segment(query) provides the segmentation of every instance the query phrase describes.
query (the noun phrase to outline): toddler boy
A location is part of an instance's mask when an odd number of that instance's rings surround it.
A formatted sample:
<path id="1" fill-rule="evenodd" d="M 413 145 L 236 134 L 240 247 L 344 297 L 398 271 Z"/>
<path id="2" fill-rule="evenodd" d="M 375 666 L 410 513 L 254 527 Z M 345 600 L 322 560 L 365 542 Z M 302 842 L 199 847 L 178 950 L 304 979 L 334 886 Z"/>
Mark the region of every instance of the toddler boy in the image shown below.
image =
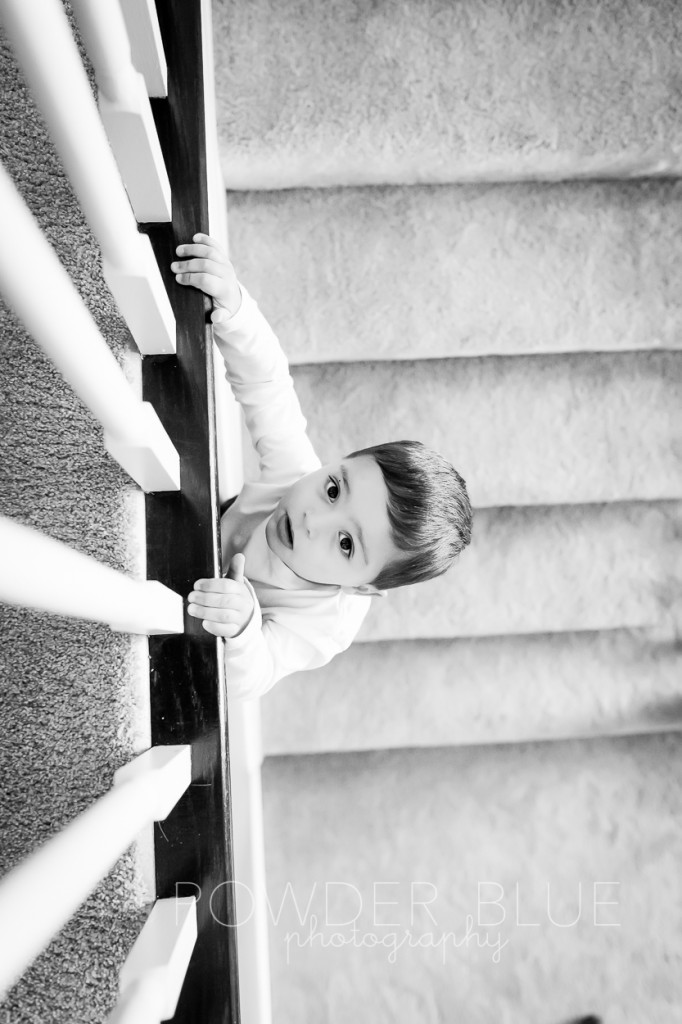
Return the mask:
<path id="1" fill-rule="evenodd" d="M 198 288 L 213 298 L 213 335 L 225 363 L 228 381 L 245 414 L 246 423 L 259 458 L 260 478 L 247 483 L 221 520 L 223 566 L 229 566 L 227 578 L 197 580 L 189 597 L 188 613 L 202 619 L 205 630 L 225 639 L 226 675 L 229 695 L 248 698 L 264 695 L 278 680 L 293 672 L 321 666 L 352 643 L 374 597 L 386 589 L 422 581 L 443 573 L 471 539 L 471 508 L 463 479 L 445 460 L 418 442 L 395 442 L 364 449 L 322 466 L 310 443 L 284 353 L 253 299 L 239 283 L 230 262 L 210 235 L 195 234 L 191 243 L 177 247 L 178 260 L 171 265 L 179 284 Z"/>

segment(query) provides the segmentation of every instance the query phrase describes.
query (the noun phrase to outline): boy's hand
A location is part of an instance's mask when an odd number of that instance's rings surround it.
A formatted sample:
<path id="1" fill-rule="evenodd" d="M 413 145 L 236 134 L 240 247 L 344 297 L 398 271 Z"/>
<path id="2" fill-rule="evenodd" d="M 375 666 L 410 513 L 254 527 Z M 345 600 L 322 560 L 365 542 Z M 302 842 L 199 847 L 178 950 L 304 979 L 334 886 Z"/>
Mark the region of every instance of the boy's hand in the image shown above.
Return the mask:
<path id="1" fill-rule="evenodd" d="M 230 563 L 227 578 L 197 580 L 194 585 L 195 589 L 188 595 L 188 613 L 203 620 L 202 625 L 210 633 L 216 636 L 231 638 L 238 636 L 249 622 L 253 612 L 253 599 L 243 580 L 243 573 L 245 561 L 243 554 L 235 554 Z"/>
<path id="2" fill-rule="evenodd" d="M 215 303 L 228 311 L 230 317 L 237 312 L 241 304 L 241 293 L 234 268 L 216 241 L 206 234 L 194 234 L 192 242 L 180 245 L 176 248 L 176 252 L 182 259 L 171 264 L 171 270 L 176 274 L 176 281 L 180 284 L 195 287 L 213 298 Z"/>

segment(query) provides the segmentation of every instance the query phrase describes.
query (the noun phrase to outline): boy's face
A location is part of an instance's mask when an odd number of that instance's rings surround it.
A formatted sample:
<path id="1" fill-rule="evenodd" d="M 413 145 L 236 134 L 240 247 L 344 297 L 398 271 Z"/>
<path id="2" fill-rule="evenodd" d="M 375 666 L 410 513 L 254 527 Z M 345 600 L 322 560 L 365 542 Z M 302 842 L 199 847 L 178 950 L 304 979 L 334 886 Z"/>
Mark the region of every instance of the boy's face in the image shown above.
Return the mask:
<path id="1" fill-rule="evenodd" d="M 310 582 L 356 588 L 365 593 L 377 593 L 369 584 L 387 564 L 399 558 L 401 554 L 394 544 L 387 511 L 387 491 L 382 472 L 372 456 L 365 455 L 329 464 L 302 478 L 290 487 L 267 522 L 266 537 L 269 547 L 295 574 Z"/>

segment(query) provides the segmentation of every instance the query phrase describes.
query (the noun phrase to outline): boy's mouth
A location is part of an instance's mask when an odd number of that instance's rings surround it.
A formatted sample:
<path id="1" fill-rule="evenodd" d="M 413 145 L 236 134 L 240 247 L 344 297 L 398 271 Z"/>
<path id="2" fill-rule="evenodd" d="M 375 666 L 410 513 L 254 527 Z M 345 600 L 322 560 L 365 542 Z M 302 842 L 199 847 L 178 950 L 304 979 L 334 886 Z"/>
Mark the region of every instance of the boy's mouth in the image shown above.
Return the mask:
<path id="1" fill-rule="evenodd" d="M 277 526 L 277 530 L 280 541 L 289 549 L 293 549 L 293 531 L 290 519 L 286 511 L 280 518 Z"/>

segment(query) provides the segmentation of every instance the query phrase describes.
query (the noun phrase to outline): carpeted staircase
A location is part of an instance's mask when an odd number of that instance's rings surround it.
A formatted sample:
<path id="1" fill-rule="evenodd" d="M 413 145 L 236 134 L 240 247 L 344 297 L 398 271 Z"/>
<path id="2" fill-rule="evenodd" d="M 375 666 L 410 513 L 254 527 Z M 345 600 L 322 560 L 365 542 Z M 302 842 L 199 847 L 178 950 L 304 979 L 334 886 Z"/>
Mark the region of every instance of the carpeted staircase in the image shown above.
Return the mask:
<path id="1" fill-rule="evenodd" d="M 312 436 L 323 458 L 392 437 L 416 437 L 442 450 L 466 477 L 476 509 L 473 545 L 444 579 L 376 601 L 360 641 L 325 669 L 283 682 L 262 702 L 267 885 L 277 920 L 270 929 L 274 1024 L 558 1022 L 596 1012 L 609 1024 L 674 1024 L 682 1001 L 681 780 L 680 532 L 682 487 L 678 402 L 682 324 L 678 255 L 682 210 L 682 14 L 674 0 L 398 0 L 214 1 L 219 121 L 233 260 L 289 353 Z M 10 867 L 108 788 L 114 770 L 145 744 L 144 643 L 106 630 L 2 610 L 2 868 Z M 141 497 L 105 455 L 98 431 L 10 315 L 2 311 L 2 511 L 131 573 L 143 565 Z M 116 973 L 144 918 L 149 899 L 137 858 L 127 857 L 0 1008 L 1 1023 L 103 1021 L 115 998 Z M 95 248 L 6 46 L 2 49 L 0 154 L 134 381 L 140 368 L 102 282 Z M 467 915 L 476 915 L 478 882 L 501 886 L 504 920 L 479 927 L 479 937 L 508 942 L 497 961 L 483 944 L 430 948 L 424 937 L 463 932 Z M 361 895 L 358 946 L 304 942 L 312 913 L 327 938 L 356 911 L 350 888 L 325 893 L 325 884 L 344 883 Z M 417 943 L 390 959 L 383 938 L 408 929 Z M 594 885 L 606 905 L 595 925 Z"/>
<path id="2" fill-rule="evenodd" d="M 675 1021 L 682 993 L 674 966 L 680 959 L 680 747 L 682 661 L 679 651 L 682 489 L 679 400 L 682 308 L 678 286 L 682 156 L 682 15 L 672 0 L 638 3 L 531 0 L 403 3 L 215 3 L 214 7 L 219 121 L 233 260 L 288 351 L 310 432 L 323 460 L 388 438 L 415 437 L 441 450 L 465 475 L 476 510 L 473 544 L 445 578 L 377 600 L 358 643 L 327 668 L 282 682 L 263 702 L 266 851 L 271 901 L 277 906 L 290 882 L 304 907 L 315 883 L 344 879 L 365 897 L 357 927 L 372 932 L 372 884 L 431 880 L 441 893 L 439 933 L 476 912 L 476 881 L 497 879 L 508 894 L 551 887 L 558 905 L 573 907 L 576 883 L 619 882 L 620 928 L 578 922 L 573 931 L 544 920 L 537 928 L 514 927 L 508 903 L 503 960 L 458 948 L 444 964 L 434 952 L 410 950 L 391 965 L 384 950 L 307 944 L 288 957 L 286 935 L 301 924 L 291 906 L 272 930 L 273 1004 L 277 1023 L 358 1020 L 558 1021 L 595 1011 L 610 1022 Z M 307 909 L 328 923 L 319 890 Z M 408 927 L 409 906 L 391 910 Z"/>

